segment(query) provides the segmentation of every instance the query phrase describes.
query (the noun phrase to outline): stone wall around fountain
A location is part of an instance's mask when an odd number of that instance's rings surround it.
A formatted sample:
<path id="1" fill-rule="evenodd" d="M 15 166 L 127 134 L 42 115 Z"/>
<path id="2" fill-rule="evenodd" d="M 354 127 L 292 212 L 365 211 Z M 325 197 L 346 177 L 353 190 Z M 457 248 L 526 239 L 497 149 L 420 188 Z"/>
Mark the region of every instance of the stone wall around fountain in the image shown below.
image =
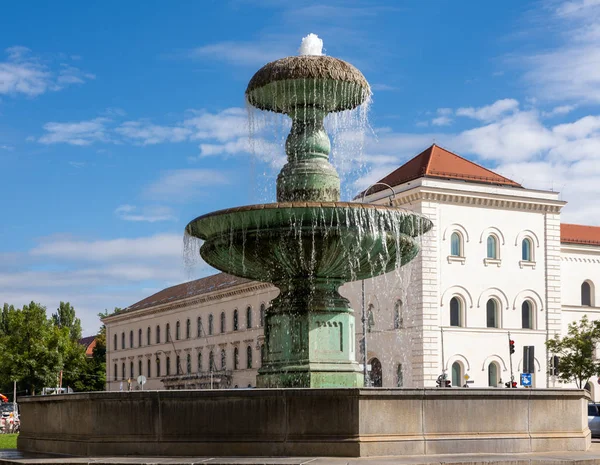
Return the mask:
<path id="1" fill-rule="evenodd" d="M 92 393 L 21 398 L 22 430 L 18 440 L 18 450 L 84 456 L 132 455 L 145 456 L 344 456 L 350 457 L 476 453 L 517 453 L 551 451 L 583 451 L 589 448 L 592 439 L 587 424 L 587 396 L 584 390 L 549 389 L 269 389 L 205 391 L 152 391 Z"/>

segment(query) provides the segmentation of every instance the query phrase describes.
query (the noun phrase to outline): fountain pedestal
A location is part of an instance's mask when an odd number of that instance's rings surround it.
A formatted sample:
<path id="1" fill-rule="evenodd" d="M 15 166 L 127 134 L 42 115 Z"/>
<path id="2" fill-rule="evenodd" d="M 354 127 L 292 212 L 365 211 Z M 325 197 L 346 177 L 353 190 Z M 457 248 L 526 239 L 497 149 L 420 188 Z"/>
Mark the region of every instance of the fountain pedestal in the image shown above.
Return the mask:
<path id="1" fill-rule="evenodd" d="M 264 361 L 257 377 L 257 387 L 358 387 L 363 385 L 363 374 L 356 362 L 354 337 L 355 319 L 348 300 L 340 295 L 337 290 L 339 284 L 325 282 L 307 286 L 282 286 L 280 295 L 273 301 L 266 320 L 265 333 L 266 348 Z"/>

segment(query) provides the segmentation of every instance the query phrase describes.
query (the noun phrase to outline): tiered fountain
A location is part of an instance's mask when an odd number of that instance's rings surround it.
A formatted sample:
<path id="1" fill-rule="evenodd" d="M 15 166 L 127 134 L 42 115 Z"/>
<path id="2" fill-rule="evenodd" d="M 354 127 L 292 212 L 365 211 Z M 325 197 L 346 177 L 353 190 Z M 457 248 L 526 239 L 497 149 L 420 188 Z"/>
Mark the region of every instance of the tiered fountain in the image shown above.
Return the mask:
<path id="1" fill-rule="evenodd" d="M 392 207 L 359 203 L 340 202 L 340 178 L 329 161 L 330 141 L 322 123 L 328 113 L 355 109 L 371 96 L 370 87 L 361 72 L 347 62 L 321 54 L 322 42 L 313 34 L 303 40 L 301 51 L 304 55 L 284 58 L 267 64 L 252 77 L 246 91 L 247 102 L 258 109 L 286 114 L 292 119 L 292 127 L 286 142 L 287 163 L 277 178 L 277 203 L 254 205 L 223 210 L 201 216 L 188 224 L 186 233 L 205 241 L 200 251 L 202 258 L 215 268 L 236 276 L 273 283 L 281 291 L 268 310 L 265 325 L 265 357 L 257 379 L 257 387 L 356 387 L 363 385 L 363 375 L 356 360 L 354 343 L 355 319 L 348 300 L 338 293 L 338 288 L 346 282 L 373 277 L 390 271 L 412 260 L 420 250 L 415 238 L 432 227 L 431 222 L 418 214 Z"/>
<path id="2" fill-rule="evenodd" d="M 322 125 L 325 114 L 355 108 L 368 98 L 371 90 L 361 73 L 346 62 L 317 54 L 285 58 L 266 65 L 251 80 L 246 93 L 247 101 L 258 108 L 288 114 L 293 121 L 286 145 L 288 161 L 277 179 L 277 203 L 247 206 L 220 211 L 199 217 L 187 226 L 186 233 L 205 240 L 200 253 L 208 263 L 228 273 L 273 283 L 282 291 L 267 313 L 265 334 L 267 353 L 258 377 L 259 387 L 326 387 L 330 389 L 279 389 L 107 392 L 21 398 L 21 431 L 17 444 L 21 451 L 88 456 L 170 456 L 168 463 L 177 463 L 171 456 L 194 456 L 193 462 L 208 462 L 215 456 L 351 456 L 560 451 L 586 450 L 591 443 L 586 414 L 587 398 L 583 390 L 481 389 L 335 389 L 341 387 L 362 387 L 362 377 L 355 359 L 353 310 L 337 290 L 345 282 L 379 275 L 411 261 L 420 249 L 415 238 L 432 227 L 432 223 L 420 215 L 385 206 L 340 202 L 340 179 L 328 160 L 330 143 Z M 269 463 L 304 463 L 306 459 L 270 461 Z M 265 459 L 246 459 L 242 463 L 265 463 Z M 162 463 L 156 459 L 138 459 L 140 463 Z M 54 458 L 36 463 L 57 463 Z"/>

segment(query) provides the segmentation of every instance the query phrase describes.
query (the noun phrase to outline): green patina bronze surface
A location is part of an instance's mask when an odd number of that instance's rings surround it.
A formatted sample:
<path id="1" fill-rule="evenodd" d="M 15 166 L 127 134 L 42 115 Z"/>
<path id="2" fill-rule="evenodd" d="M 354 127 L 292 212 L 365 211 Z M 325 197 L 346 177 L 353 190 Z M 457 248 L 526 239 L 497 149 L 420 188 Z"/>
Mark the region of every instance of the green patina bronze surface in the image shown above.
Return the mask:
<path id="1" fill-rule="evenodd" d="M 337 172 L 329 162 L 330 141 L 322 123 L 327 113 L 352 109 L 364 102 L 371 95 L 368 83 L 359 71 L 351 65 L 335 58 L 322 56 L 286 57 L 266 65 L 250 81 L 246 94 L 248 102 L 260 109 L 287 114 L 292 120 L 292 127 L 286 142 L 287 162 L 277 178 L 277 203 L 246 206 L 224 210 L 201 216 L 187 224 L 186 233 L 205 241 L 199 253 L 206 262 L 227 273 L 260 281 L 271 282 L 280 289 L 280 295 L 272 301 L 265 318 L 265 355 L 257 380 L 258 387 L 361 387 L 363 376 L 356 359 L 354 311 L 337 290 L 346 282 L 373 277 L 389 271 L 412 260 L 420 250 L 415 238 L 432 228 L 431 222 L 420 215 L 397 208 L 370 204 L 340 202 L 340 181 Z"/>

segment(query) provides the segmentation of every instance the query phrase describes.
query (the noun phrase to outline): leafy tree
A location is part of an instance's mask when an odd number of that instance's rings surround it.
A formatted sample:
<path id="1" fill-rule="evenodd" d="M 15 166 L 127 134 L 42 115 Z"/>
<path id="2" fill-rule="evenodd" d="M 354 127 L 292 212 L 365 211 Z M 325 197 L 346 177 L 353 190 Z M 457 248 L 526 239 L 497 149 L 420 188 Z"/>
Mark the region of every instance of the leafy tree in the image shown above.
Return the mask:
<path id="1" fill-rule="evenodd" d="M 587 382 L 591 376 L 600 375 L 600 362 L 594 359 L 594 351 L 596 346 L 600 341 L 600 324 L 596 321 L 589 321 L 586 314 L 580 321 L 569 324 L 567 334 L 561 338 L 557 335 L 546 342 L 548 350 L 559 357 L 558 368 L 558 376 L 561 381 L 566 382 L 575 382 L 576 386 L 581 389 Z"/>
<path id="2" fill-rule="evenodd" d="M 2 315 L 4 319 L 3 324 L 8 331 L 0 334 L 0 377 L 9 380 L 19 380 L 21 386 L 27 388 L 30 393 L 35 393 L 36 389 L 40 389 L 45 386 L 56 386 L 57 376 L 62 367 L 63 357 L 62 351 L 65 341 L 60 332 L 46 316 L 46 308 L 36 303 L 32 302 L 21 309 L 16 309 L 9 307 Z"/>
<path id="3" fill-rule="evenodd" d="M 68 328 L 72 340 L 78 341 L 82 336 L 81 322 L 79 318 L 76 318 L 75 310 L 69 302 L 63 302 L 61 301 L 57 310 L 57 312 L 52 315 L 52 319 L 55 325 L 61 328 Z"/>
<path id="4" fill-rule="evenodd" d="M 96 344 L 93 350 L 93 354 L 92 358 L 86 360 L 85 367 L 79 378 L 74 384 L 74 389 L 78 391 L 100 391 L 105 389 L 106 379 L 106 329 L 103 324 L 96 338 Z M 106 310 L 105 313 L 99 313 L 100 318 L 109 314 Z"/>

